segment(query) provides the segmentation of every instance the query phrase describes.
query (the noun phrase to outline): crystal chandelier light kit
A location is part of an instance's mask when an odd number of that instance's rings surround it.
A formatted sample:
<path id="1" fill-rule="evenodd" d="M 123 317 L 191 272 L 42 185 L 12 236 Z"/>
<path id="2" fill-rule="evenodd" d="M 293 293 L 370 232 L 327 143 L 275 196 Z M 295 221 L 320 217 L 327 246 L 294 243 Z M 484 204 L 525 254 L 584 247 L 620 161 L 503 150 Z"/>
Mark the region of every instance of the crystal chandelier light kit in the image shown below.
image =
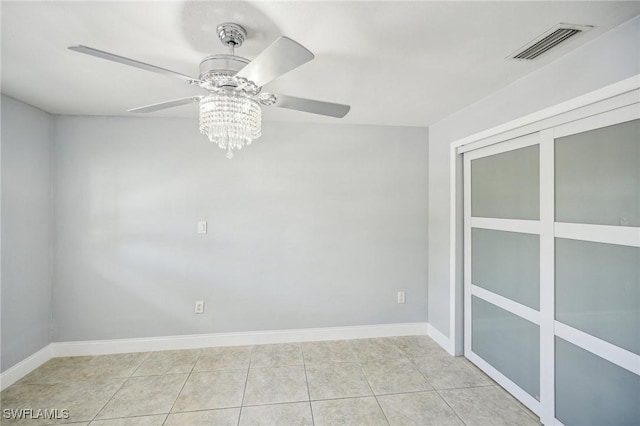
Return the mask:
<path id="1" fill-rule="evenodd" d="M 217 54 L 206 57 L 200 64 L 199 77 L 195 78 L 163 68 L 81 45 L 68 47 L 71 50 L 154 72 L 176 77 L 192 85 L 198 86 L 206 91 L 205 95 L 188 97 L 132 109 L 127 112 L 147 113 L 197 102 L 199 103 L 199 131 L 226 152 L 227 158 L 233 158 L 235 150 L 239 150 L 261 136 L 262 106 L 273 106 L 339 118 L 344 117 L 351 108 L 346 105 L 276 94 L 262 92 L 263 85 L 313 59 L 314 55 L 300 44 L 286 37 L 280 37 L 269 46 L 252 61 L 235 55 L 235 48 L 242 46 L 247 34 L 243 27 L 234 23 L 225 23 L 218 26 L 217 30 L 219 39 L 229 50 L 229 54 Z"/>
<path id="2" fill-rule="evenodd" d="M 235 75 L 250 62 L 235 55 L 235 48 L 242 45 L 246 36 L 246 31 L 241 26 L 231 23 L 218 25 L 218 35 L 222 43 L 229 48 L 229 54 L 212 55 L 204 59 L 200 65 L 200 80 L 206 83 L 202 86 L 212 94 L 199 99 L 199 126 L 200 132 L 208 137 L 211 143 L 215 143 L 222 149 L 227 151 L 226 158 L 233 158 L 233 150 L 239 150 L 261 136 L 261 108 L 255 97 L 260 94 L 260 89 L 255 83 Z"/>
<path id="3" fill-rule="evenodd" d="M 239 94 L 221 92 L 220 93 L 209 95 L 200 99 L 199 126 L 200 132 L 208 137 L 211 143 L 216 143 L 222 149 L 227 150 L 226 158 L 233 158 L 233 150 L 241 148 L 261 136 L 261 109 L 258 103 L 249 97 Z"/>

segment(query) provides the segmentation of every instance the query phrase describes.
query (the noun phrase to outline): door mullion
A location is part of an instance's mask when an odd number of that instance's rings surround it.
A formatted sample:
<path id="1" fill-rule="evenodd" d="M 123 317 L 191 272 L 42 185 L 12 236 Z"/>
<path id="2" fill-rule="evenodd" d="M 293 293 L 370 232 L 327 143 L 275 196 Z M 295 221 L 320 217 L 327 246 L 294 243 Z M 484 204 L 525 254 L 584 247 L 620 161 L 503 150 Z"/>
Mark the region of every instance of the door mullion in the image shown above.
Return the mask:
<path id="1" fill-rule="evenodd" d="M 555 346 L 554 327 L 555 305 L 555 252 L 554 229 L 555 204 L 554 187 L 554 129 L 547 129 L 540 132 L 540 340 L 540 384 L 541 422 L 546 425 L 552 425 L 555 421 Z"/>
<path id="2" fill-rule="evenodd" d="M 464 217 L 463 221 L 464 225 L 464 274 L 464 353 L 468 354 L 472 352 L 471 343 L 472 320 L 471 307 L 471 160 L 469 156 L 465 154 L 463 159 L 464 167 L 463 171 L 464 187 L 463 191 L 464 197 L 463 201 Z"/>

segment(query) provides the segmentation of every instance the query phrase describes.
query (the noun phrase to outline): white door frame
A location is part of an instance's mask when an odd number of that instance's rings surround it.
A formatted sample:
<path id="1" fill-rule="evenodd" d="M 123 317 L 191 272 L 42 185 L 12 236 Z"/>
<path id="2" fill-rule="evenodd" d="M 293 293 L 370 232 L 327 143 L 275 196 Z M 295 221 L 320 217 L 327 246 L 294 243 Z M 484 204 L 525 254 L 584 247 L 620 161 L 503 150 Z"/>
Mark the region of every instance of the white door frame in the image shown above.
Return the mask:
<path id="1" fill-rule="evenodd" d="M 469 204 L 460 201 L 459 194 L 462 186 L 463 172 L 462 153 L 489 146 L 535 132 L 540 132 L 540 152 L 541 164 L 553 164 L 553 140 L 565 134 L 577 133 L 576 129 L 584 126 L 584 118 L 616 109 L 623 109 L 615 114 L 637 116 L 640 111 L 640 74 L 563 103 L 509 122 L 454 142 L 450 146 L 450 320 L 448 351 L 452 354 L 461 355 L 464 349 L 463 332 L 463 283 L 465 271 L 460 267 L 468 253 L 458 252 L 464 245 L 463 205 Z M 553 312 L 548 312 L 554 306 L 553 293 L 549 287 L 553 285 L 554 233 L 558 236 L 577 235 L 595 241 L 634 245 L 639 241 L 640 230 L 619 231 L 596 225 L 554 224 L 553 209 L 543 209 L 544 204 L 553 206 L 553 171 L 546 168 L 541 173 L 541 214 L 539 224 L 525 226 L 532 226 L 531 230 L 541 235 L 541 247 L 545 248 L 541 257 L 541 291 L 545 300 L 541 300 L 540 324 L 541 328 L 541 350 L 546 352 L 548 360 L 553 349 L 554 333 L 543 333 L 542 329 L 550 330 L 555 326 L 556 334 L 570 341 L 580 341 L 596 354 L 604 353 L 613 358 L 615 363 L 634 372 L 638 356 L 616 347 L 603 346 L 601 341 L 595 342 L 589 336 L 563 324 L 559 325 L 553 320 Z M 559 424 L 553 413 L 554 370 L 552 366 L 542 366 L 546 374 L 541 375 L 541 398 L 539 402 L 525 394 L 539 405 L 537 412 L 545 424 Z M 486 222 L 483 227 L 492 225 Z M 603 127 L 597 123 L 594 127 Z M 526 404 L 535 408 L 535 404 Z"/>

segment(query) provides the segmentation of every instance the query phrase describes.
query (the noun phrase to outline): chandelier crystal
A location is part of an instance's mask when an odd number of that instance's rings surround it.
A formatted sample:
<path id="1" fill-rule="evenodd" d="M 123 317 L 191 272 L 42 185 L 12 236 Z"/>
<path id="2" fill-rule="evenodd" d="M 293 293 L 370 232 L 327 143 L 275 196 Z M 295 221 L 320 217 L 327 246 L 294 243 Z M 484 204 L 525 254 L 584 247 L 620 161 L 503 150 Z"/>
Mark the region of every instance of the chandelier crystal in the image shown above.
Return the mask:
<path id="1" fill-rule="evenodd" d="M 239 150 L 261 136 L 261 109 L 259 104 L 242 91 L 232 90 L 221 90 L 200 99 L 199 108 L 199 126 L 200 132 L 208 137 L 210 142 L 215 143 L 222 149 L 227 151 L 226 158 L 234 158 L 233 150 Z"/>

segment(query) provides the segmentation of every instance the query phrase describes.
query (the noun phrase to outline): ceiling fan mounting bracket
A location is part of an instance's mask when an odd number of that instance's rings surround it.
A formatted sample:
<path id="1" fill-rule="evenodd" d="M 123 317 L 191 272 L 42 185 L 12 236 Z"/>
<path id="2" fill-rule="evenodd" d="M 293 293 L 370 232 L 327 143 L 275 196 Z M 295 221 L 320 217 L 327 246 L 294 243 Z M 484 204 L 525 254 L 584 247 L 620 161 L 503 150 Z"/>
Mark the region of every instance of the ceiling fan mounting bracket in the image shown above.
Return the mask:
<path id="1" fill-rule="evenodd" d="M 240 47 L 243 43 L 247 34 L 245 29 L 241 26 L 237 24 L 233 23 L 221 23 L 217 28 L 218 36 L 223 45 L 235 48 Z"/>

